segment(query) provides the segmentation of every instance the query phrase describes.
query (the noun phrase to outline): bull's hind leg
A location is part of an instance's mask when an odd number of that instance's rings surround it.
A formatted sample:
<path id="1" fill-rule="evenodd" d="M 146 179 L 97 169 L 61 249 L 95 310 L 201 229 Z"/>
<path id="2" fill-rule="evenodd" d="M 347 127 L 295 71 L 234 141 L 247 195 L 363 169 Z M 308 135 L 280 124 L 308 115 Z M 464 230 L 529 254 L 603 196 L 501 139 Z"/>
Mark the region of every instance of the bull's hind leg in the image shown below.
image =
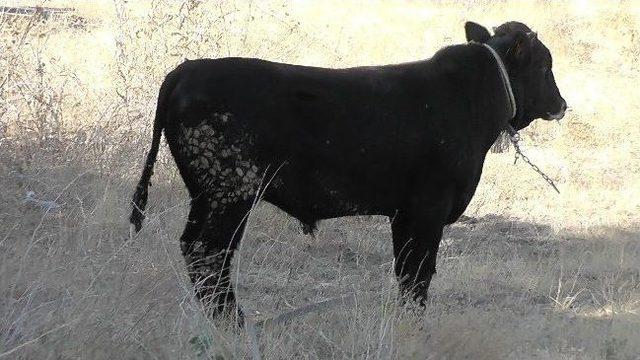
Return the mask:
<path id="1" fill-rule="evenodd" d="M 236 310 L 240 321 L 243 315 L 237 304 L 231 280 L 231 264 L 234 253 L 242 236 L 251 202 L 237 203 L 226 207 L 224 213 L 218 213 L 211 205 L 213 200 L 203 197 L 193 201 L 188 223 L 181 240 L 181 248 L 186 261 L 189 274 L 197 295 L 212 317 L 226 310 Z"/>
<path id="2" fill-rule="evenodd" d="M 248 134 L 230 113 L 213 113 L 204 120 L 183 123 L 175 127 L 175 140 L 169 142 L 182 176 L 193 200 L 189 222 L 181 240 L 181 247 L 186 260 L 190 276 L 196 288 L 196 293 L 213 316 L 225 309 L 237 308 L 230 278 L 231 260 L 242 236 L 248 214 L 260 184 L 259 169 L 254 163 L 251 154 L 252 140 Z"/>

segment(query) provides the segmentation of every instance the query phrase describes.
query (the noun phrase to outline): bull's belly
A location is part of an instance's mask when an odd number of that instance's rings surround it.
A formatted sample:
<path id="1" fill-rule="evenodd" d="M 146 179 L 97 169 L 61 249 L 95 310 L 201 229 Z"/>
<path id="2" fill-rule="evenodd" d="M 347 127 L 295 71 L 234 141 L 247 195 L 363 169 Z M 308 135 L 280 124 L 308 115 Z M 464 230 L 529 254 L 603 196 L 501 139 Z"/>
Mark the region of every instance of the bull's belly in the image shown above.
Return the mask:
<path id="1" fill-rule="evenodd" d="M 200 120 L 178 121 L 170 126 L 165 134 L 192 197 L 205 196 L 211 199 L 215 211 L 223 213 L 229 203 L 252 202 L 255 196 L 259 196 L 305 223 L 312 223 L 318 220 L 345 216 L 364 215 L 386 215 L 389 194 L 380 186 L 385 176 L 380 175 L 378 170 L 365 168 L 351 172 L 359 175 L 347 175 L 347 171 L 336 169 L 319 170 L 314 164 L 322 163 L 310 155 L 289 160 L 294 156 L 269 151 L 269 147 L 260 146 L 253 140 L 254 136 L 245 130 L 231 113 L 213 113 Z"/>
<path id="2" fill-rule="evenodd" d="M 341 179 L 341 184 L 327 181 L 325 177 L 316 175 L 302 176 L 293 169 L 289 172 L 284 171 L 282 176 L 276 176 L 265 193 L 264 200 L 271 203 L 304 223 L 311 224 L 319 220 L 346 216 L 369 215 L 387 215 L 388 211 L 376 200 L 380 197 L 375 194 L 367 194 L 367 189 L 363 189 L 364 184 L 358 184 L 355 180 L 352 184 L 348 179 Z M 356 192 L 355 188 L 359 188 Z"/>

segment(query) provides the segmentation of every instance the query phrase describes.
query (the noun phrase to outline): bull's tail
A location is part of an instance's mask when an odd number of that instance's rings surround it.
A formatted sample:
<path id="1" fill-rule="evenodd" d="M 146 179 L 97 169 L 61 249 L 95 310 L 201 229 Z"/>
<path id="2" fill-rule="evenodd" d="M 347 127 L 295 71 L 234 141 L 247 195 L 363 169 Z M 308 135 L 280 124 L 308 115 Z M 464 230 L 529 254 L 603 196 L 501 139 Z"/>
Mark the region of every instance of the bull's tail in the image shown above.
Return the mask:
<path id="1" fill-rule="evenodd" d="M 145 210 L 148 198 L 148 188 L 150 184 L 150 179 L 153 174 L 153 170 L 158 152 L 167 113 L 167 105 L 169 96 L 174 87 L 173 74 L 169 74 L 160 88 L 153 129 L 153 135 L 151 147 L 147 155 L 146 162 L 132 199 L 132 204 L 133 208 L 129 221 L 135 228 L 136 233 L 141 229 L 143 221 L 145 217 Z"/>

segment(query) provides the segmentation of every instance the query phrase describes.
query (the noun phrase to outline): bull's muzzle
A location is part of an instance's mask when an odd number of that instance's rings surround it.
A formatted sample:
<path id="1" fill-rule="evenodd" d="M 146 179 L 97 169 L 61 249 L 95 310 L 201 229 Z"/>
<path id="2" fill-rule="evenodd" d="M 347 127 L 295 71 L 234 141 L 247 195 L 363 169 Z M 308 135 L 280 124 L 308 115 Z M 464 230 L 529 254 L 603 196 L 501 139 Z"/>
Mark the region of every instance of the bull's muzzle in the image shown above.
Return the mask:
<path id="1" fill-rule="evenodd" d="M 555 113 L 549 112 L 547 112 L 546 116 L 542 119 L 549 120 L 559 120 L 563 118 L 567 109 L 567 104 L 565 100 L 563 98 L 559 111 Z"/>

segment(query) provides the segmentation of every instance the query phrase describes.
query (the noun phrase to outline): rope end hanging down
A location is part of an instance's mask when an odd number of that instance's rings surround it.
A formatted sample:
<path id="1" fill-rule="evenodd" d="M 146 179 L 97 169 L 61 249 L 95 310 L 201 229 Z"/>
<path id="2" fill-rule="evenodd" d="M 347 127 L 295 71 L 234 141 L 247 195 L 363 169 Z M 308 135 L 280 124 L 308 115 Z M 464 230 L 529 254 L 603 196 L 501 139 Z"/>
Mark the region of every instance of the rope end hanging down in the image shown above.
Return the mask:
<path id="1" fill-rule="evenodd" d="M 520 135 L 514 128 L 509 125 L 507 131 L 510 135 L 509 138 L 514 147 L 516 152 L 514 160 L 514 166 L 518 158 L 520 158 L 524 161 L 546 181 L 559 195 L 560 192 L 554 181 L 547 175 L 537 166 L 523 153 L 519 144 L 520 139 Z"/>

